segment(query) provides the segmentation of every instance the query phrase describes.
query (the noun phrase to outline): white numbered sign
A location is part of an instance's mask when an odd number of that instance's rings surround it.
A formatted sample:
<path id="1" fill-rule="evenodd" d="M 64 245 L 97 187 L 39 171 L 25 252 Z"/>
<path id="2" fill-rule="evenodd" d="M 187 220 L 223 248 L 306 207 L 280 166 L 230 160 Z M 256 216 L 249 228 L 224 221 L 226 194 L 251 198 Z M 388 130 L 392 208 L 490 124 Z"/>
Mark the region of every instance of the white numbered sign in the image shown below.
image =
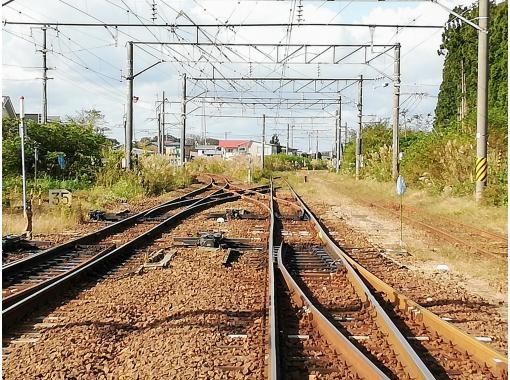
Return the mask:
<path id="1" fill-rule="evenodd" d="M 50 189 L 49 192 L 49 204 L 53 206 L 62 205 L 71 205 L 72 197 L 71 192 L 67 190 L 63 189 Z"/>

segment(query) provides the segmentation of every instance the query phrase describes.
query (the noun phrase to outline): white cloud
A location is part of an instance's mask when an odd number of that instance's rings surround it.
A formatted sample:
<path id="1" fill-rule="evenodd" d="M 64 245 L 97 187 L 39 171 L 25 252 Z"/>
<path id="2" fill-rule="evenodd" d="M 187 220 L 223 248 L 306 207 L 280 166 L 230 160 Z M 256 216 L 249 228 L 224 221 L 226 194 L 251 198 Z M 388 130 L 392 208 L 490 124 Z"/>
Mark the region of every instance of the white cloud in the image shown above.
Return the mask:
<path id="1" fill-rule="evenodd" d="M 126 96 L 126 82 L 119 83 L 120 71 L 126 75 L 126 41 L 132 39 L 155 40 L 154 36 L 145 28 L 125 28 L 120 30 L 132 36 L 101 28 L 71 28 L 59 27 L 60 33 L 48 30 L 48 46 L 55 51 L 48 54 L 48 66 L 57 68 L 48 74 L 55 78 L 48 83 L 49 115 L 70 115 L 81 109 L 96 108 L 103 112 L 112 127 L 112 133 L 118 140 L 123 140 L 122 118 Z M 339 12 L 347 3 L 339 2 L 325 3 L 305 2 L 303 18 L 308 22 L 353 22 L 370 23 L 377 22 L 407 24 L 413 20 L 419 24 L 443 24 L 447 18 L 447 13 L 439 7 L 428 3 L 354 3 Z M 7 25 L 4 29 L 27 38 L 28 42 L 3 32 L 2 92 L 15 99 L 24 94 L 27 100 L 27 112 L 34 112 L 40 109 L 41 89 L 40 70 L 25 67 L 37 67 L 41 65 L 41 54 L 35 51 L 34 43 L 41 44 L 42 31 L 24 26 Z M 413 29 L 403 31 L 395 35 L 395 30 L 376 28 L 374 35 L 374 43 L 393 43 L 397 41 L 402 44 L 402 71 L 403 91 L 427 92 L 433 95 L 437 94 L 438 87 L 424 86 L 408 86 L 408 84 L 437 84 L 441 83 L 442 59 L 436 53 L 441 37 L 441 31 Z M 187 1 L 167 2 L 179 12 L 182 8 L 196 23 L 212 23 L 228 21 L 234 23 L 275 23 L 289 21 L 289 2 Z M 135 129 L 137 138 L 154 133 L 156 124 L 153 120 L 155 96 L 164 90 L 171 101 L 180 101 L 181 89 L 179 75 L 184 67 L 175 63 L 162 63 L 140 75 L 134 82 L 134 92 L 141 100 L 135 104 Z M 90 22 L 98 21 L 61 2 L 34 2 L 27 0 L 18 0 L 3 8 L 3 19 L 29 21 Z M 363 43 L 372 40 L 368 28 L 305 28 L 294 25 L 290 42 L 295 43 Z M 285 42 L 286 31 L 267 28 L 239 28 L 234 31 L 210 29 L 211 38 L 216 41 L 241 43 L 252 42 L 264 43 Z M 104 22 L 140 23 L 138 18 L 122 9 L 124 4 L 99 0 L 65 1 Z M 284 72 L 290 76 L 315 76 L 319 70 L 322 77 L 358 76 L 361 72 L 366 76 L 380 76 L 376 71 L 359 65 L 309 65 L 289 65 Z M 209 132 L 221 137 L 226 129 L 231 137 L 259 136 L 261 125 L 260 119 L 218 119 L 206 119 Z M 381 88 L 382 82 L 371 84 L 366 82 L 364 100 L 366 113 L 388 117 L 391 112 L 391 87 Z M 167 60 L 178 53 L 155 47 L 135 47 L 135 73 L 163 58 Z M 355 100 L 358 86 L 353 86 L 344 93 L 343 119 L 353 126 L 356 122 Z M 229 76 L 246 75 L 250 70 L 250 64 L 214 64 L 219 70 Z M 131 0 L 125 2 L 146 22 L 150 22 L 151 10 L 147 2 Z M 262 65 L 252 64 L 251 69 L 254 75 L 281 75 L 281 65 L 268 64 Z M 158 2 L 158 22 L 174 23 L 177 13 Z M 417 113 L 432 113 L 436 104 L 433 98 L 426 98 L 414 108 Z M 200 63 L 195 65 L 184 64 L 187 71 L 197 75 L 204 69 L 204 75 L 211 75 L 211 64 Z M 389 56 L 381 57 L 376 65 L 392 76 L 392 52 Z M 190 115 L 188 123 L 190 133 L 200 133 L 202 121 L 200 117 Z M 159 41 L 176 38 L 169 29 L 151 29 Z M 282 119 L 268 120 L 268 128 L 282 129 L 288 121 Z M 179 30 L 179 36 L 191 41 L 196 37 L 194 32 Z M 296 132 L 296 140 L 300 139 L 300 146 L 305 149 L 308 142 L 306 135 Z M 202 52 L 180 49 L 185 56 L 199 56 Z M 207 46 L 206 51 L 221 58 L 218 50 Z M 170 112 L 180 113 L 179 104 L 171 104 Z M 190 94 L 197 94 L 201 91 L 189 83 Z M 326 139 L 320 144 L 323 149 L 330 148 Z M 218 112 L 215 107 L 206 109 L 207 114 Z M 245 49 L 238 49 L 244 55 L 255 54 Z M 114 39 L 110 32 L 117 36 L 117 46 L 112 46 Z M 189 22 L 182 16 L 176 20 L 180 23 Z M 63 52 L 72 62 L 54 52 Z M 451 7 L 466 0 L 448 3 Z M 276 114 L 277 110 L 267 110 L 266 114 Z M 280 110 L 278 114 L 288 114 L 287 110 Z M 97 71 L 114 79 L 107 78 L 96 73 Z M 308 113 L 296 110 L 295 115 Z M 233 110 L 223 114 L 231 114 L 240 110 Z M 175 116 L 169 115 L 171 121 L 176 121 Z M 242 83 L 247 88 L 254 84 Z M 335 122 L 331 120 L 331 132 Z"/>

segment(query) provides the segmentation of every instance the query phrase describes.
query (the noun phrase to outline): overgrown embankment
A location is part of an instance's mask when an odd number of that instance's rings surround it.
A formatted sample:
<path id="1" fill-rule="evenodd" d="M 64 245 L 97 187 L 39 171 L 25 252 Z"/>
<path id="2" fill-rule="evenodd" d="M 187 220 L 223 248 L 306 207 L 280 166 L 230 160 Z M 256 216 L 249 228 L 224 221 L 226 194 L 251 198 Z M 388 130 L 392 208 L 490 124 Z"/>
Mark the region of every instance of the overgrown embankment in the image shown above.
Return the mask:
<path id="1" fill-rule="evenodd" d="M 175 189 L 188 186 L 194 178 L 187 170 L 173 167 L 168 159 L 162 156 L 150 155 L 140 157 L 136 160 L 133 171 L 127 172 L 121 168 L 123 151 L 113 149 L 113 142 L 103 135 L 95 122 L 102 116 L 95 111 L 87 113 L 85 118 L 71 119 L 61 122 L 53 122 L 43 125 L 29 121 L 26 127 L 25 156 L 27 179 L 27 194 L 32 203 L 34 211 L 34 220 L 42 214 L 52 223 L 37 224 L 44 230 L 57 230 L 83 221 L 88 211 L 95 209 L 112 209 L 125 208 L 125 201 L 137 202 L 148 196 L 153 197 Z M 20 217 L 22 205 L 21 156 L 21 146 L 17 120 L 3 119 L 2 129 L 3 133 L 2 150 L 3 165 L 2 200 L 4 221 L 3 232 L 21 232 L 24 228 L 24 223 Z M 72 202 L 70 206 L 66 205 L 53 207 L 48 206 L 49 189 L 65 189 L 72 192 Z"/>
<path id="2" fill-rule="evenodd" d="M 423 115 L 402 115 L 401 125 L 405 131 L 401 134 L 401 149 L 403 156 L 401 172 L 412 187 L 427 189 L 434 193 L 442 193 L 458 196 L 473 194 L 474 188 L 474 171 L 476 159 L 476 104 L 477 82 L 477 31 L 467 24 L 446 29 L 443 34 L 443 41 L 438 53 L 445 56 L 443 79 L 439 93 L 434 126 L 416 122 Z M 484 200 L 489 205 L 508 205 L 507 185 L 508 171 L 508 108 L 508 54 L 507 47 L 508 3 L 505 1 L 498 4 L 491 3 L 490 9 L 489 94 L 488 182 Z M 391 181 L 391 126 L 382 124 L 365 128 L 363 134 L 364 177 L 381 181 Z M 355 160 L 354 153 L 354 141 L 346 146 L 343 172 L 353 173 Z M 477 3 L 469 7 L 458 7 L 454 10 L 470 19 L 477 18 Z M 465 91 L 459 86 L 465 77 Z M 406 124 L 411 130 L 406 132 Z"/>

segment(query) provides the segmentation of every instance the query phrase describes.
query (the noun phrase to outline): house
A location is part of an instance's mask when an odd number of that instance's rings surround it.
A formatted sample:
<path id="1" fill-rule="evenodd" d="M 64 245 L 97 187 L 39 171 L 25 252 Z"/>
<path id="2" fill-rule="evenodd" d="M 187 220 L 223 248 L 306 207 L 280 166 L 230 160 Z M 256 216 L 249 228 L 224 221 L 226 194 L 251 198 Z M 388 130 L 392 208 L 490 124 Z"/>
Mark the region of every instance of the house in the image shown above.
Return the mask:
<path id="1" fill-rule="evenodd" d="M 133 147 L 132 150 L 132 152 L 133 156 L 138 157 L 143 156 L 149 154 L 154 154 L 154 152 L 150 150 L 137 148 Z"/>
<path id="2" fill-rule="evenodd" d="M 2 107 L 2 118 L 19 118 L 20 114 L 16 112 L 9 96 L 3 96 Z M 29 120 L 35 121 L 37 123 L 42 123 L 42 114 L 38 113 L 24 113 L 24 119 L 28 121 Z M 47 116 L 47 122 L 57 121 L 61 121 L 59 116 Z"/>
<path id="3" fill-rule="evenodd" d="M 246 154 L 250 144 L 250 140 L 220 140 L 218 145 L 221 151 L 223 158 L 226 159 L 239 155 L 243 155 Z"/>
<path id="4" fill-rule="evenodd" d="M 222 157 L 222 153 L 221 148 L 217 145 L 197 145 L 192 153 L 192 156 L 203 157 Z"/>
<path id="5" fill-rule="evenodd" d="M 16 118 L 16 113 L 13 105 L 11 101 L 9 96 L 3 96 L 2 109 L 2 118 Z"/>
<path id="6" fill-rule="evenodd" d="M 262 142 L 256 141 L 250 141 L 250 142 L 247 153 L 252 156 L 257 157 L 261 157 L 262 155 Z M 264 145 L 264 155 L 267 156 L 275 154 L 277 154 L 277 146 L 272 144 L 266 143 Z"/>
<path id="7" fill-rule="evenodd" d="M 250 140 L 220 140 L 219 145 L 222 155 L 224 159 L 228 159 L 240 155 L 249 155 L 255 157 L 262 157 L 262 142 Z M 278 153 L 277 152 L 277 146 L 267 143 L 265 143 L 264 153 L 266 156 Z"/>
<path id="8" fill-rule="evenodd" d="M 286 146 L 282 146 L 282 153 L 285 153 L 289 155 L 298 155 L 298 150 L 297 148 L 293 148 L 289 147 L 288 152 L 286 152 Z"/>
<path id="9" fill-rule="evenodd" d="M 42 114 L 38 113 L 25 113 L 24 116 L 25 120 L 31 120 L 37 123 L 42 123 Z M 47 122 L 60 121 L 60 117 L 58 116 L 47 116 Z M 17 117 L 19 117 L 19 114 L 16 114 Z"/>

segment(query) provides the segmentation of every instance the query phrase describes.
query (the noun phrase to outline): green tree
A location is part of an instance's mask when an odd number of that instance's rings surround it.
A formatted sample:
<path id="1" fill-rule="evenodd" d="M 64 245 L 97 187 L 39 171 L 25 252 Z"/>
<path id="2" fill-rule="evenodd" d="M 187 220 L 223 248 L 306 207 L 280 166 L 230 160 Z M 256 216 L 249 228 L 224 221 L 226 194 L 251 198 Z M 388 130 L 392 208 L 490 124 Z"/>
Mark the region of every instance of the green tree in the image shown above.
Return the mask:
<path id="1" fill-rule="evenodd" d="M 102 156 L 101 152 L 104 147 L 111 145 L 110 141 L 95 129 L 94 124 L 83 124 L 72 120 L 66 123 L 60 122 L 51 122 L 43 125 L 29 121 L 27 125 L 27 137 L 25 143 L 25 150 L 28 176 L 33 176 L 34 158 L 34 149 L 38 148 L 38 173 L 57 178 L 93 180 L 98 170 L 102 165 Z M 21 174 L 21 146 L 18 134 L 18 120 L 4 119 L 2 127 L 3 137 L 2 146 L 3 176 L 16 176 Z M 57 159 L 58 155 L 64 155 L 65 163 L 64 170 L 59 167 Z"/>
<path id="2" fill-rule="evenodd" d="M 436 117 L 435 128 L 445 127 L 457 121 L 462 96 L 461 85 L 462 71 L 466 80 L 466 90 L 467 112 L 471 114 L 476 113 L 477 89 L 477 65 L 478 45 L 477 30 L 466 24 L 455 21 L 456 17 L 451 15 L 448 23 L 450 27 L 445 30 L 442 36 L 442 43 L 437 54 L 446 56 L 443 71 L 443 80 L 441 85 L 436 108 Z M 508 1 L 498 4 L 490 2 L 489 52 L 489 122 L 497 127 L 503 127 L 507 125 L 507 109 L 508 89 L 507 74 L 508 60 L 507 23 Z M 478 16 L 477 3 L 469 7 L 456 7 L 455 11 L 472 20 Z"/>

